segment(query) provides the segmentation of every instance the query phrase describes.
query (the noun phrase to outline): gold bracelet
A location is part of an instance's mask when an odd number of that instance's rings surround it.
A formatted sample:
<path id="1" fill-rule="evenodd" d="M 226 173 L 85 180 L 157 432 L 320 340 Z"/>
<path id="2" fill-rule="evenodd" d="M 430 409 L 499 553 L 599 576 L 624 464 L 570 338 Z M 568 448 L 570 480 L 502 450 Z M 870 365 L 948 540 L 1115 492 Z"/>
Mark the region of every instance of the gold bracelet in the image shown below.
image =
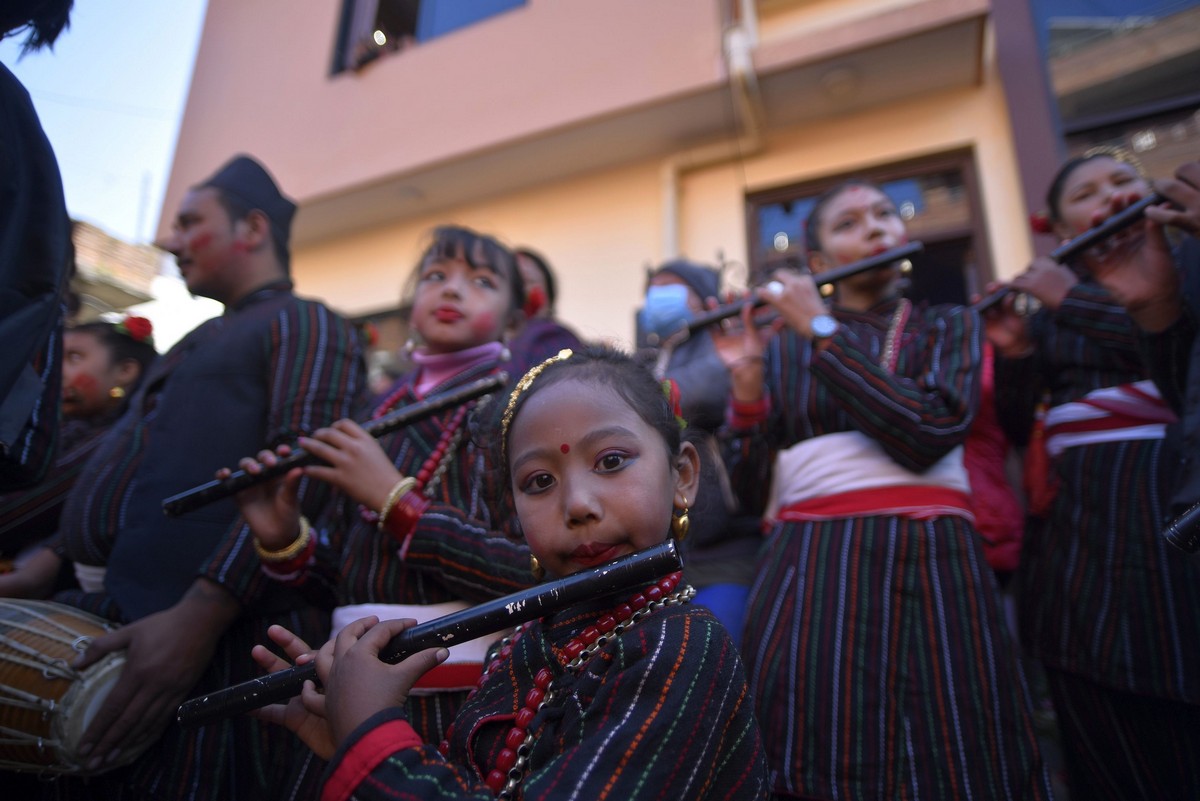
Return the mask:
<path id="1" fill-rule="evenodd" d="M 285 562 L 295 558 L 307 547 L 311 539 L 311 526 L 307 518 L 301 515 L 299 519 L 300 529 L 299 535 L 293 542 L 284 548 L 272 551 L 265 548 L 257 538 L 254 539 L 254 548 L 260 559 L 266 562 Z"/>
<path id="2" fill-rule="evenodd" d="M 383 530 L 388 515 L 402 496 L 412 489 L 417 483 L 415 478 L 405 476 L 393 487 L 390 491 L 384 503 L 379 511 L 377 525 L 379 530 Z"/>

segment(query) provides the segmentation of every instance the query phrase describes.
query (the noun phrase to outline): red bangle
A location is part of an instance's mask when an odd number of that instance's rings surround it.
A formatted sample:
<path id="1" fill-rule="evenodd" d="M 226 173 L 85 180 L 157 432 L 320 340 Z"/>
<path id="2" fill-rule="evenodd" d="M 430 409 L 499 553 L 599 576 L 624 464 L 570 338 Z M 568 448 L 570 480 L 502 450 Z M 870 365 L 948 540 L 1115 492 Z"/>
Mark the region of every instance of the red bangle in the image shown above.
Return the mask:
<path id="1" fill-rule="evenodd" d="M 751 402 L 740 402 L 735 399 L 731 399 L 729 421 L 734 427 L 745 428 L 767 420 L 769 409 L 769 399 L 765 395 L 757 401 Z"/>
<path id="2" fill-rule="evenodd" d="M 430 505 L 430 501 L 415 491 L 410 490 L 400 497 L 390 509 L 385 521 L 384 526 L 391 536 L 402 543 L 409 538 L 416 527 L 417 522 Z"/>

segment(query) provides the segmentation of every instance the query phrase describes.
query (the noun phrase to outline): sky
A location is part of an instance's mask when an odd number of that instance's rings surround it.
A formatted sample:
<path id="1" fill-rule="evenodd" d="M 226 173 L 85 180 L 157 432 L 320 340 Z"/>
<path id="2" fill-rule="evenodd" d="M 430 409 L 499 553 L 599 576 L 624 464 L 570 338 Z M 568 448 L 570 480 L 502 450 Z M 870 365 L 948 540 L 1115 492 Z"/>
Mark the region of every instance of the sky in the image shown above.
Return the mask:
<path id="1" fill-rule="evenodd" d="M 28 90 L 60 165 L 69 214 L 74 218 L 93 223 L 114 236 L 135 243 L 151 242 L 156 228 L 192 70 L 207 0 L 75 0 L 69 27 L 61 34 L 52 50 L 46 49 L 21 57 L 22 34 L 0 41 L 0 62 L 9 68 Z"/>

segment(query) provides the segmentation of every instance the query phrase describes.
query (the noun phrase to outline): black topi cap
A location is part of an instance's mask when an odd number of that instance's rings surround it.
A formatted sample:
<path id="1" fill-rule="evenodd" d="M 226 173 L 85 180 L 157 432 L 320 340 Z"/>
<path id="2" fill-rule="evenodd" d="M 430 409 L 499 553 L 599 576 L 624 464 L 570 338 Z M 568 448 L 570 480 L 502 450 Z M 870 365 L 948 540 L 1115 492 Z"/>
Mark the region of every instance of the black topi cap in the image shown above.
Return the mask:
<path id="1" fill-rule="evenodd" d="M 275 182 L 263 166 L 253 158 L 245 155 L 238 155 L 229 161 L 213 175 L 197 186 L 218 188 L 237 197 L 254 209 L 262 211 L 268 218 L 282 243 L 287 244 L 290 234 L 290 226 L 296 210 L 296 204 L 281 194 Z"/>

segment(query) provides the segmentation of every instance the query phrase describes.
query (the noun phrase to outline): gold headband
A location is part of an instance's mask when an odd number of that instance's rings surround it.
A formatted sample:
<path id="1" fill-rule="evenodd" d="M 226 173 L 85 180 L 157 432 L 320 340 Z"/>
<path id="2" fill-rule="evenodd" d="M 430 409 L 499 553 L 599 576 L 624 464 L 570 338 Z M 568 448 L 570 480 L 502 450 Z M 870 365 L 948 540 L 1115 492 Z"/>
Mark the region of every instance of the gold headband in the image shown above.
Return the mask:
<path id="1" fill-rule="evenodd" d="M 517 384 L 510 395 L 501 423 L 501 447 L 502 455 L 506 455 L 508 431 L 520 395 L 528 389 L 545 368 L 554 363 L 569 359 L 573 354 L 572 349 L 562 349 L 555 355 L 530 368 Z"/>

